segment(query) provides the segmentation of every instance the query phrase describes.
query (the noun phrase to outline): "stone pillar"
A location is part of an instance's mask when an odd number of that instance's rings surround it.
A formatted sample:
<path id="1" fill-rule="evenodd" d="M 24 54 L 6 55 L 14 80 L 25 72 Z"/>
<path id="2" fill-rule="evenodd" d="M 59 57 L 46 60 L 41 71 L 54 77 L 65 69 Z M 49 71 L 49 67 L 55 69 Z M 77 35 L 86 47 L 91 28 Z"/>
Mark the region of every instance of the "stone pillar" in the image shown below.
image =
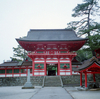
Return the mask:
<path id="1" fill-rule="evenodd" d="M 30 89 L 34 88 L 30 81 L 30 69 L 28 69 L 27 80 L 27 81 L 22 88 L 23 89 Z"/>

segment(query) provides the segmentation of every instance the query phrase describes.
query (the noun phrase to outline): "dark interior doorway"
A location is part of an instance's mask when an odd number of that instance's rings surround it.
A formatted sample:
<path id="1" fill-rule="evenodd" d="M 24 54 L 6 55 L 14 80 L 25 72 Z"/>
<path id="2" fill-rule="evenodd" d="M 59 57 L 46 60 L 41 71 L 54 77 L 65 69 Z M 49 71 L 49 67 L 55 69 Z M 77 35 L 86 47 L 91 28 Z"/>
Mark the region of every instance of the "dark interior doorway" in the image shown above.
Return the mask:
<path id="1" fill-rule="evenodd" d="M 50 76 L 56 76 L 57 74 L 57 64 L 47 64 L 47 75 Z"/>
<path id="2" fill-rule="evenodd" d="M 48 70 L 48 76 L 51 76 L 49 75 L 54 76 L 56 75 L 56 70 Z"/>

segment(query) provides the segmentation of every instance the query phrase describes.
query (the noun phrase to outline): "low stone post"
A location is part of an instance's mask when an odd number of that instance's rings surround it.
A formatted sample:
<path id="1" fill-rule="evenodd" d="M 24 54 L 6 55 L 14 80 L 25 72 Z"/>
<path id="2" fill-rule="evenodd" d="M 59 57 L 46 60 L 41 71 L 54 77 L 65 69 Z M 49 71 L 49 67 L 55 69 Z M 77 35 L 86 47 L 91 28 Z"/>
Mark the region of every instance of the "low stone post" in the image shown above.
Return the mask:
<path id="1" fill-rule="evenodd" d="M 30 69 L 28 69 L 27 81 L 22 88 L 23 89 L 33 89 L 34 88 L 30 81 Z"/>

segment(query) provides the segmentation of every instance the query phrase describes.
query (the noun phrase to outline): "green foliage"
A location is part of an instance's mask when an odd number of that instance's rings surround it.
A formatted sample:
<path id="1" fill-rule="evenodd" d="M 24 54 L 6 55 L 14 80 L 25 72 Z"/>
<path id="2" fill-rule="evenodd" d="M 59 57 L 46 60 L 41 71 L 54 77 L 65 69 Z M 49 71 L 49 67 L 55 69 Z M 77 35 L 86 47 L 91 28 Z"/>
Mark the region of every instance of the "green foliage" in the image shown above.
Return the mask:
<path id="1" fill-rule="evenodd" d="M 78 17 L 82 16 L 83 17 L 84 15 L 84 18 L 80 20 L 76 21 L 73 21 L 67 24 L 69 26 L 66 28 L 71 28 L 75 30 L 78 36 L 84 36 L 88 38 L 88 40 L 86 44 L 88 47 L 85 47 L 86 52 L 87 51 L 91 51 L 93 55 L 95 55 L 94 50 L 100 48 L 100 41 L 99 43 L 100 37 L 100 23 L 95 22 L 93 19 L 89 19 L 92 18 L 89 16 L 93 15 L 91 16 L 95 15 L 99 15 L 97 14 L 100 13 L 100 11 L 99 2 L 98 4 L 99 0 L 83 0 L 83 3 L 82 4 L 78 4 L 73 10 L 75 12 L 71 15 L 74 17 Z M 84 55 L 83 56 L 84 58 Z"/>
<path id="2" fill-rule="evenodd" d="M 90 13 L 88 12 L 91 11 L 90 14 L 94 14 L 95 12 L 99 7 L 98 6 L 98 1 L 100 0 L 84 0 L 83 2 L 85 3 L 79 4 L 72 10 L 76 13 L 73 13 L 72 16 L 75 17 L 82 16 Z M 95 7 L 95 8 L 94 9 L 94 7 Z"/>
<path id="3" fill-rule="evenodd" d="M 13 47 L 13 53 L 14 51 L 13 57 L 9 57 L 14 61 L 23 61 L 26 57 L 27 59 L 27 51 L 26 51 L 19 45 L 18 44 L 17 48 Z"/>
<path id="4" fill-rule="evenodd" d="M 94 50 L 100 48 L 100 35 L 99 34 L 95 34 L 97 35 L 89 36 L 89 40 L 88 43 L 90 47 L 91 45 L 91 50 Z"/>
<path id="5" fill-rule="evenodd" d="M 100 34 L 100 24 L 96 22 L 94 23 L 92 23 L 89 27 L 89 29 L 80 29 L 79 31 L 80 35 L 82 35 L 86 34 L 88 36 L 87 34 L 90 33 L 91 35 L 90 36 L 97 34 Z"/>
<path id="6" fill-rule="evenodd" d="M 73 21 L 67 24 L 68 26 L 68 28 L 74 28 L 72 29 L 76 30 L 77 34 L 80 36 L 85 35 L 83 34 L 90 36 L 90 35 L 92 31 L 92 30 L 97 29 L 99 29 L 100 31 L 100 23 L 94 22 L 91 18 L 90 20 L 90 15 L 98 15 L 99 12 L 100 14 L 100 9 L 98 1 L 100 0 L 84 0 L 84 3 L 80 4 L 79 4 L 73 9 L 74 13 L 73 12 L 72 16 L 75 17 L 83 16 L 81 17 L 86 16 L 82 19 L 77 21 Z"/>
<path id="7" fill-rule="evenodd" d="M 92 52 L 90 51 L 85 50 L 87 49 L 81 49 L 77 51 L 77 54 L 76 59 L 81 62 L 88 59 L 92 57 Z"/>

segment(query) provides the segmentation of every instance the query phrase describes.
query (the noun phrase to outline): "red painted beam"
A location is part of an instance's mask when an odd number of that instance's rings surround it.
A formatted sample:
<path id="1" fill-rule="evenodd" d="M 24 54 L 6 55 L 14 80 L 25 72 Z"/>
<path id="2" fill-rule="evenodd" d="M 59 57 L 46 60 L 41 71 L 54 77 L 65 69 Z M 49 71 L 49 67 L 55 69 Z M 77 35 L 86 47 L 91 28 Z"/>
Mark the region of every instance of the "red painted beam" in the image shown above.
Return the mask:
<path id="1" fill-rule="evenodd" d="M 50 41 L 43 42 L 39 42 L 27 41 L 18 41 L 18 42 L 24 49 L 28 51 L 32 51 L 36 50 L 36 49 L 41 47 L 42 48 L 46 49 L 47 47 L 50 48 L 48 46 L 52 47 L 53 46 L 57 47 L 56 48 L 60 48 L 64 46 L 65 47 L 70 51 L 76 51 L 82 47 L 86 41 L 87 40 L 83 40 L 79 41 L 52 41 L 48 42 Z M 63 44 L 65 45 L 62 45 Z M 40 47 L 40 45 L 41 45 L 41 46 Z M 45 45 L 45 46 L 44 47 L 44 45 Z M 58 46 L 59 44 L 59 47 Z M 28 47 L 27 48 L 27 46 L 28 46 Z"/>

